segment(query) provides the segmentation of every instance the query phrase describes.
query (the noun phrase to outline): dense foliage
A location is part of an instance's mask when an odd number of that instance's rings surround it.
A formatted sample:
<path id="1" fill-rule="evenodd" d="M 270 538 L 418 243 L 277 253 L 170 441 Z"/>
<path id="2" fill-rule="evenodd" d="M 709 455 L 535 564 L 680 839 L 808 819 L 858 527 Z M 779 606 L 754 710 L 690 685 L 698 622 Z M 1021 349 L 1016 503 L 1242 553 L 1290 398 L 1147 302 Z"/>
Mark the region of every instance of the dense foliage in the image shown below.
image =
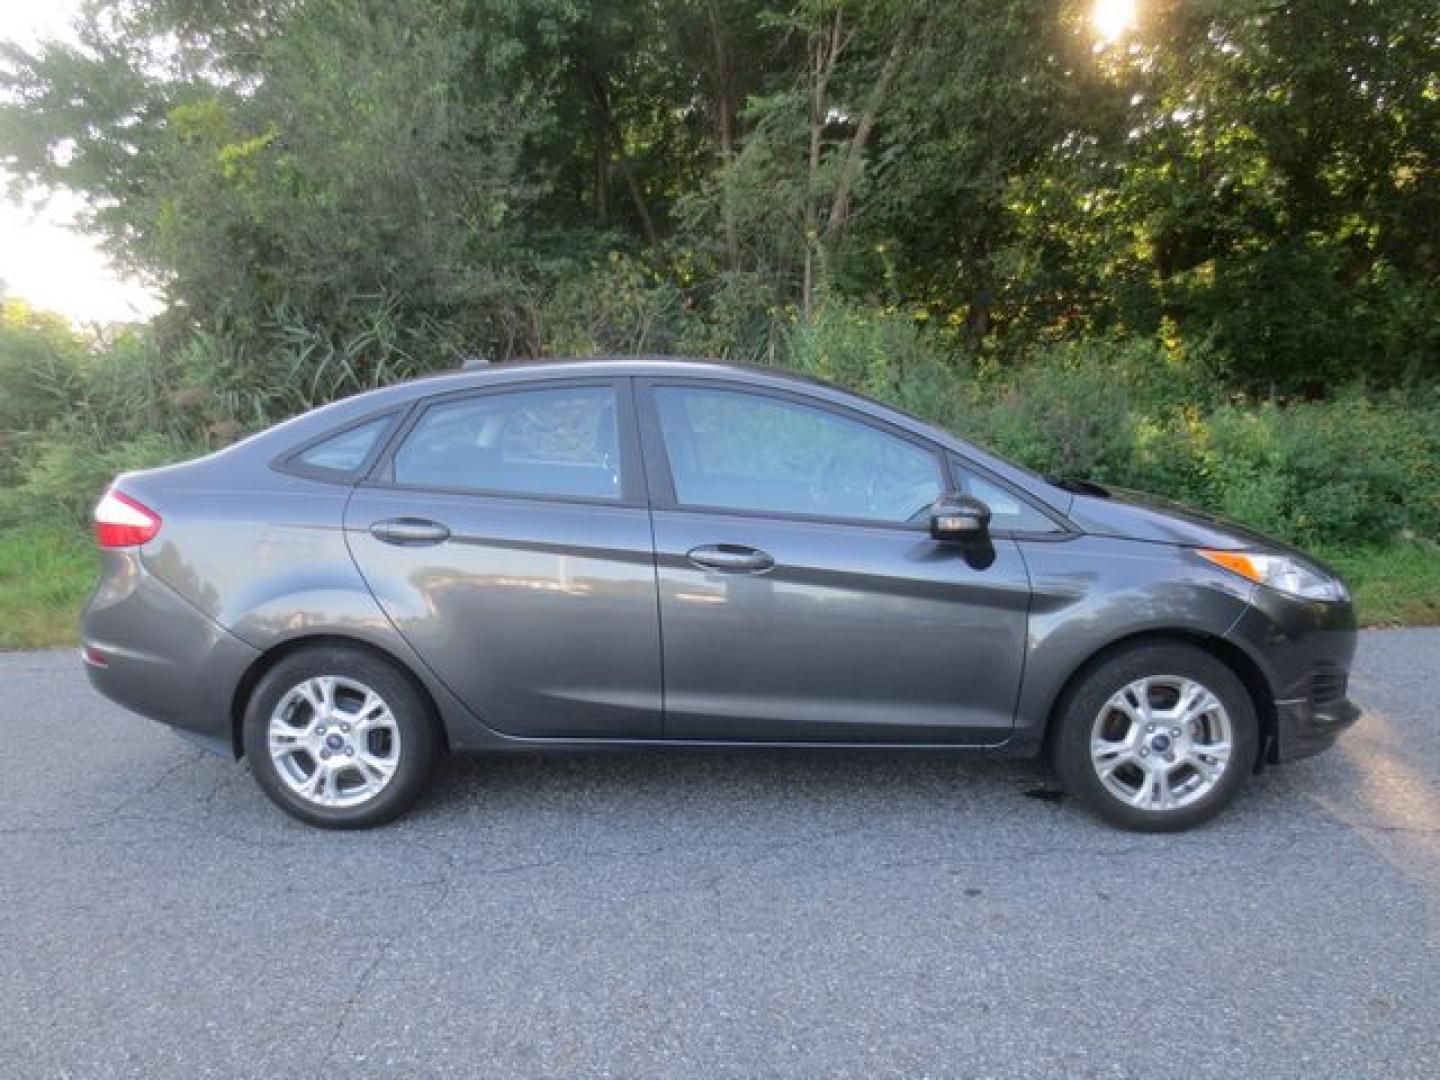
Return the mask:
<path id="1" fill-rule="evenodd" d="M 799 322 L 777 343 L 776 362 L 879 397 L 1039 469 L 1159 492 L 1244 520 L 1275 535 L 1310 545 L 1352 545 L 1440 539 L 1440 386 L 1383 392 L 1346 391 L 1327 401 L 1242 403 L 1189 361 L 1142 342 L 1051 345 L 1016 367 L 996 370 L 960 363 L 910 318 L 831 302 L 811 320 Z M 0 430 L 12 431 L 0 448 L 0 527 L 58 516 L 80 524 L 98 491 L 117 471 L 181 458 L 227 442 L 239 431 L 217 390 L 196 390 L 197 371 L 224 381 L 223 360 L 202 343 L 176 357 L 145 346 L 143 338 L 124 335 L 98 351 L 62 326 L 11 301 L 0 324 Z M 304 403 L 303 376 L 276 390 L 277 408 Z"/>
<path id="2" fill-rule="evenodd" d="M 1183 341 L 1204 350 L 1236 387 L 1310 396 L 1359 377 L 1380 385 L 1440 371 L 1440 8 L 1430 0 L 1145 0 L 1134 31 L 1110 43 L 1097 39 L 1087 0 L 90 0 L 80 43 L 0 52 L 0 158 L 22 183 L 73 189 L 93 201 L 93 226 L 123 263 L 160 285 L 172 303 L 164 347 L 198 331 L 215 338 L 258 387 L 277 353 L 350 365 L 359 384 L 481 351 L 500 359 L 577 348 L 652 348 L 673 343 L 624 307 L 590 312 L 594 325 L 577 327 L 575 308 L 606 304 L 584 294 L 619 270 L 664 285 L 664 302 L 692 318 L 684 343 L 744 356 L 768 354 L 779 326 L 837 299 L 897 309 L 940 329 L 951 347 L 1012 364 L 1038 343 L 1104 334 Z"/>
<path id="3" fill-rule="evenodd" d="M 151 326 L 87 338 L 10 301 L 0 331 L 0 524 L 55 507 L 75 516 L 115 469 L 201 450 L 326 399 L 481 353 L 496 359 L 605 352 L 686 352 L 792 365 L 901 404 L 1040 468 L 1163 490 L 1305 542 L 1390 541 L 1440 530 L 1440 5 L 1424 0 L 1142 0 L 1140 24 L 1113 42 L 1097 39 L 1088 1 L 1044 0 L 89 0 L 78 43 L 0 48 L 0 159 L 19 185 L 71 189 L 90 201 L 89 225 L 120 263 L 161 289 L 169 307 Z"/>

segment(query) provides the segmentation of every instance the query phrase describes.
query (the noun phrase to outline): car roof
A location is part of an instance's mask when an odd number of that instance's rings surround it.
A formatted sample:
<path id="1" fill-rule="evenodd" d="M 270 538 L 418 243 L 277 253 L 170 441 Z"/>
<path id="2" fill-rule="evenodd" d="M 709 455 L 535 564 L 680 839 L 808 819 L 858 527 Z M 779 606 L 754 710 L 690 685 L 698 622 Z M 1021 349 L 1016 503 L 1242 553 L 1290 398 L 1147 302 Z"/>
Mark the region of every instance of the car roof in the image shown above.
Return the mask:
<path id="1" fill-rule="evenodd" d="M 835 400 L 851 400 L 880 409 L 884 407 L 814 379 L 773 368 L 680 357 L 641 356 L 529 360 L 489 364 L 470 363 L 460 369 L 426 374 L 363 392 L 325 404 L 281 422 L 228 448 L 234 452 L 264 456 L 330 430 L 397 408 L 403 408 L 420 399 L 512 384 L 516 386 L 565 379 L 661 376 L 724 379 L 774 387 L 792 386 Z"/>
<path id="2" fill-rule="evenodd" d="M 531 359 L 497 363 L 471 362 L 459 370 L 428 374 L 402 385 L 423 384 L 427 393 L 435 392 L 436 386 L 459 389 L 495 381 L 525 381 L 529 379 L 634 376 L 738 377 L 781 384 L 787 382 L 812 387 L 837 389 L 821 381 L 792 371 L 769 366 L 712 360 L 678 355 L 642 355 Z"/>

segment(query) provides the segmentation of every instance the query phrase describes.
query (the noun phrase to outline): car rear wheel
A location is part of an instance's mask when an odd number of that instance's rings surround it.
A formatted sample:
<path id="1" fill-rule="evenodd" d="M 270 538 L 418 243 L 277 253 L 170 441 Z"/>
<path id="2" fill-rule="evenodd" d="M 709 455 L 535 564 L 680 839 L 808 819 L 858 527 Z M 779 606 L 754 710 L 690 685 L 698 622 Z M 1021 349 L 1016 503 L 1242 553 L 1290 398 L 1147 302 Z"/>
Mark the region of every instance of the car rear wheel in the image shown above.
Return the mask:
<path id="1" fill-rule="evenodd" d="M 438 731 L 428 703 L 405 675 L 386 660 L 360 649 L 338 645 L 304 650 L 282 660 L 261 679 L 249 701 L 244 720 L 244 747 L 255 777 L 266 794 L 287 813 L 310 824 L 330 828 L 361 828 L 382 824 L 403 812 L 425 787 L 439 749 Z"/>
<path id="2" fill-rule="evenodd" d="M 1053 745 L 1055 765 L 1066 790 L 1108 821 L 1132 830 L 1174 831 L 1192 827 L 1213 817 L 1233 799 L 1254 764 L 1258 735 L 1254 706 L 1244 685 L 1229 667 L 1203 650 L 1181 644 L 1159 643 L 1134 647 L 1106 659 L 1084 675 L 1063 704 Z"/>

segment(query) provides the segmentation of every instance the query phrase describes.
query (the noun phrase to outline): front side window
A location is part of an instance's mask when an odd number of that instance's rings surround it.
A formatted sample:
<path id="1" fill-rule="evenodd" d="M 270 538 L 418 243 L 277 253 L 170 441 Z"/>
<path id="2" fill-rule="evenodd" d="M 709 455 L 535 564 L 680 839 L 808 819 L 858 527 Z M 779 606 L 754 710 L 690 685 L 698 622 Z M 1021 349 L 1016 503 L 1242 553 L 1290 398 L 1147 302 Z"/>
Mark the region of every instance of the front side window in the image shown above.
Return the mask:
<path id="1" fill-rule="evenodd" d="M 654 393 L 677 500 L 680 505 L 902 523 L 920 518 L 944 489 L 937 457 L 914 443 L 825 409 L 763 394 L 704 387 L 657 387 Z"/>
<path id="2" fill-rule="evenodd" d="M 621 498 L 621 483 L 614 390 L 607 386 L 562 388 L 492 393 L 430 406 L 396 452 L 393 461 L 393 480 L 402 485 L 567 498 Z"/>

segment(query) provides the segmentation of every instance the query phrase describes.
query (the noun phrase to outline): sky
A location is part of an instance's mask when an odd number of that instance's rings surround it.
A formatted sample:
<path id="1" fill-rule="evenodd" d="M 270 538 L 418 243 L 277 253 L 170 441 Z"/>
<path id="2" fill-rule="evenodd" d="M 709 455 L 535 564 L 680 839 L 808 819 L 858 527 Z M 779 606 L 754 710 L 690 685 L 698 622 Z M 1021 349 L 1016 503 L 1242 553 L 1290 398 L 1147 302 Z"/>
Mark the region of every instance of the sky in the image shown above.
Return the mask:
<path id="1" fill-rule="evenodd" d="M 69 227 L 79 203 L 72 197 L 60 193 L 45 203 L 18 206 L 2 194 L 10 179 L 0 167 L 0 280 L 7 295 L 21 297 L 37 307 L 61 314 L 79 325 L 138 321 L 149 317 L 161 307 L 157 298 L 137 282 L 125 280 L 86 236 Z M 0 0 L 0 38 L 32 45 L 39 38 L 67 38 L 80 0 Z"/>

